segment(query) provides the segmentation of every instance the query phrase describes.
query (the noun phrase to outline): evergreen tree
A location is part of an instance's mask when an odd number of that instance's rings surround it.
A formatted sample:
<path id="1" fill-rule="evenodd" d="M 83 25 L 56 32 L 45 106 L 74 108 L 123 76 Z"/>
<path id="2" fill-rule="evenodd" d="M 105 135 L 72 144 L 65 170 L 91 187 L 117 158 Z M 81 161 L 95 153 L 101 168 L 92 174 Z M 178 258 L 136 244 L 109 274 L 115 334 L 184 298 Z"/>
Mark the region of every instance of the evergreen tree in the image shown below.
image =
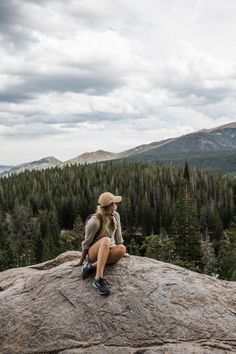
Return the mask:
<path id="1" fill-rule="evenodd" d="M 175 215 L 172 226 L 172 232 L 176 232 L 175 238 L 176 250 L 177 255 L 183 262 L 193 262 L 197 267 L 201 267 L 201 260 L 202 256 L 201 241 L 200 226 L 198 220 L 197 207 L 188 179 L 185 179 L 185 181 L 180 187 L 176 204 L 176 210 Z M 188 176 L 187 172 L 185 176 Z"/>
<path id="2" fill-rule="evenodd" d="M 73 229 L 76 234 L 81 235 L 83 233 L 84 229 L 85 226 L 83 221 L 80 215 L 76 215 L 78 216 L 75 218 L 74 226 L 73 224 Z"/>
<path id="3" fill-rule="evenodd" d="M 7 226 L 9 235 L 8 237 L 9 239 L 7 243 L 9 251 L 12 253 L 15 264 L 16 267 L 29 265 L 36 261 L 36 256 L 34 247 L 34 243 L 39 231 L 37 219 L 31 216 L 31 213 L 29 209 L 23 206 L 17 206 L 14 210 L 13 215 L 7 214 L 6 221 Z"/>
<path id="4" fill-rule="evenodd" d="M 217 273 L 217 259 L 215 254 L 213 245 L 210 239 L 208 232 L 206 232 L 202 241 L 202 246 L 203 254 L 202 258 L 203 268 L 203 273 L 210 275 L 213 275 Z"/>
<path id="5" fill-rule="evenodd" d="M 222 176 L 216 172 L 209 173 L 195 168 L 190 170 L 186 160 L 185 166 L 166 166 L 160 163 L 135 163 L 110 161 L 101 163 L 66 166 L 62 168 L 57 167 L 40 171 L 26 171 L 18 175 L 8 177 L 0 180 L 0 221 L 1 268 L 4 269 L 31 262 L 33 257 L 35 263 L 57 255 L 60 250 L 59 240 L 62 228 L 70 229 L 69 236 L 65 239 L 71 243 L 66 249 L 73 247 L 73 239 L 75 230 L 71 230 L 79 213 L 83 221 L 90 213 L 94 212 L 99 194 L 107 190 L 124 197 L 121 203 L 117 206 L 121 217 L 123 230 L 126 235 L 133 235 L 136 245 L 141 246 L 142 238 L 135 238 L 135 229 L 139 226 L 144 237 L 150 235 L 161 235 L 161 229 L 165 228 L 169 239 L 177 245 L 176 254 L 174 260 L 191 269 L 199 269 L 198 263 L 201 258 L 199 250 L 199 230 L 203 235 L 207 232 L 210 236 L 210 243 L 214 245 L 214 250 L 217 255 L 218 268 L 224 253 L 222 245 L 228 240 L 224 236 L 235 214 L 236 190 L 236 179 L 232 176 Z M 20 220 L 14 212 L 23 206 L 29 211 L 27 219 L 22 212 L 22 225 L 28 225 L 25 230 L 20 231 Z M 40 221 L 40 231 L 34 223 L 33 218 Z M 228 273 L 225 268 L 221 273 L 221 277 Z M 144 255 L 143 249 L 139 249 L 140 254 Z"/>
<path id="6" fill-rule="evenodd" d="M 152 235 L 147 237 L 145 241 L 146 242 L 145 246 L 146 250 L 145 255 L 147 257 L 156 259 L 162 261 L 170 262 L 174 261 L 175 255 L 175 246 L 173 241 L 167 238 L 162 234 L 163 235 Z"/>
<path id="7" fill-rule="evenodd" d="M 213 214 L 213 222 L 211 235 L 211 239 L 212 239 L 216 255 L 217 256 L 218 256 L 221 245 L 221 243 L 224 237 L 223 225 L 221 220 L 220 215 L 217 209 L 218 208 L 215 208 Z"/>
<path id="8" fill-rule="evenodd" d="M 77 215 L 73 226 L 73 230 L 67 231 L 61 230 L 60 236 L 59 239 L 60 248 L 60 252 L 63 252 L 71 250 L 81 250 L 81 236 L 84 230 L 84 224 L 80 215 Z"/>
<path id="9" fill-rule="evenodd" d="M 131 255 L 135 255 L 139 256 L 140 255 L 139 248 L 138 244 L 136 243 L 134 238 L 132 238 L 130 242 L 128 247 L 129 251 L 129 252 Z"/>
<path id="10" fill-rule="evenodd" d="M 189 167 L 188 166 L 187 160 L 185 161 L 184 174 L 184 178 L 187 183 L 189 183 L 190 179 Z"/>
<path id="11" fill-rule="evenodd" d="M 55 211 L 51 210 L 53 211 L 47 211 L 41 212 L 40 217 L 39 215 L 40 225 L 40 231 L 43 244 L 42 256 L 42 260 L 45 261 L 49 259 L 53 258 L 59 254 L 59 240 L 60 230 L 58 222 Z"/>
<path id="12" fill-rule="evenodd" d="M 220 276 L 221 277 L 228 280 L 236 281 L 236 218 L 235 216 L 232 222 L 228 231 L 226 232 L 225 239 L 221 241 L 218 258 L 218 269 Z"/>

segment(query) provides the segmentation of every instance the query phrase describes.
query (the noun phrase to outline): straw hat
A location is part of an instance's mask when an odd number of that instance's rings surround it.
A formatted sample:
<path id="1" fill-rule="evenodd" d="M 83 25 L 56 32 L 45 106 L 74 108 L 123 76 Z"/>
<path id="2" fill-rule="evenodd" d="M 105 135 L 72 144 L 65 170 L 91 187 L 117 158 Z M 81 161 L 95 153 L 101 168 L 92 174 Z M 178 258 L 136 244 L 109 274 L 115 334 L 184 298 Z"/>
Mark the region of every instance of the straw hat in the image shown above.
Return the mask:
<path id="1" fill-rule="evenodd" d="M 116 203 L 121 202 L 122 198 L 121 196 L 116 196 L 109 192 L 106 192 L 102 193 L 99 197 L 98 202 L 102 208 L 103 207 L 104 207 L 109 205 L 113 203 L 113 202 Z"/>

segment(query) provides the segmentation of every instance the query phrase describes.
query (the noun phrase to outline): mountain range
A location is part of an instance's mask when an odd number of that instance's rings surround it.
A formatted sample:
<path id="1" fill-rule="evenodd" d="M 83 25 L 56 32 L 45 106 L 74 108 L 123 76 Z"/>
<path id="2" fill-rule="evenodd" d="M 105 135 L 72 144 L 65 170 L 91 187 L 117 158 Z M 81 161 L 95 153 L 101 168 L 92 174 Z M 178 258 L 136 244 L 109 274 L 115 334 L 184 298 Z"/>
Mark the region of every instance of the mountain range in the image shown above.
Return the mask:
<path id="1" fill-rule="evenodd" d="M 92 152 L 86 152 L 76 157 L 63 162 L 52 156 L 46 157 L 36 161 L 28 162 L 14 166 L 0 166 L 0 176 L 3 177 L 12 174 L 17 174 L 26 170 L 43 169 L 58 166 L 62 167 L 66 165 L 102 162 L 103 161 L 113 160 L 118 163 L 126 160 L 129 162 L 151 162 L 160 161 L 166 164 L 183 164 L 187 158 L 190 167 L 195 166 L 209 170 L 216 170 L 223 174 L 236 175 L 236 121 L 231 123 L 209 129 L 202 129 L 198 131 L 180 136 L 175 138 L 171 138 L 138 146 L 131 149 L 116 153 L 100 150 Z"/>

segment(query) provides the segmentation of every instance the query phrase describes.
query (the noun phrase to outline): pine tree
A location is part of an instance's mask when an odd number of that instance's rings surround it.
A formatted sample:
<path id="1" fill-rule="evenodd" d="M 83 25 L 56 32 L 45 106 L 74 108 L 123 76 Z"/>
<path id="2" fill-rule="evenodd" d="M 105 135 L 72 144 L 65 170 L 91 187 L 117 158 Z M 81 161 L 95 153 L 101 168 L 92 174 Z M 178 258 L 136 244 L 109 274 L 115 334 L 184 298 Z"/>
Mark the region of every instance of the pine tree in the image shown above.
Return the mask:
<path id="1" fill-rule="evenodd" d="M 139 248 L 138 244 L 136 243 L 134 238 L 132 238 L 129 244 L 128 249 L 129 247 L 129 252 L 131 255 L 135 255 L 139 256 L 140 255 Z"/>
<path id="2" fill-rule="evenodd" d="M 187 160 L 185 161 L 184 174 L 184 178 L 187 183 L 189 183 L 190 179 L 189 167 L 188 166 Z"/>
<path id="3" fill-rule="evenodd" d="M 175 256 L 175 245 L 173 241 L 169 239 L 163 234 L 159 234 L 161 235 L 153 235 L 149 236 L 145 239 L 146 245 L 146 249 L 145 256 L 147 257 L 156 259 L 162 261 L 171 262 L 174 260 Z"/>
<path id="4" fill-rule="evenodd" d="M 83 233 L 84 227 L 84 223 L 80 215 L 76 215 L 78 216 L 75 218 L 74 226 L 73 224 L 73 230 L 79 235 Z"/>
<path id="5" fill-rule="evenodd" d="M 21 205 L 17 205 L 14 210 L 13 215 L 7 214 L 6 221 L 7 226 L 9 235 L 8 250 L 10 246 L 12 252 L 16 267 L 29 265 L 34 263 L 37 258 L 35 252 L 35 241 L 38 235 L 39 231 L 39 226 L 37 218 L 32 217 L 30 209 L 26 207 Z"/>
<path id="6" fill-rule="evenodd" d="M 176 204 L 176 211 L 174 220 L 172 224 L 172 233 L 175 228 L 176 236 L 175 241 L 176 247 L 176 251 L 177 255 L 182 262 L 192 262 L 198 268 L 202 266 L 201 262 L 202 256 L 201 241 L 200 226 L 198 221 L 197 206 L 196 201 L 193 195 L 189 181 L 189 175 L 187 162 L 185 166 L 184 177 L 184 181 L 181 186 L 180 186 Z"/>
<path id="7" fill-rule="evenodd" d="M 211 239 L 212 239 L 216 255 L 217 256 L 218 256 L 220 248 L 221 243 L 224 237 L 223 227 L 222 220 L 221 220 L 219 212 L 217 208 L 215 208 L 213 214 L 213 221 Z"/>
<path id="8" fill-rule="evenodd" d="M 51 210 L 53 211 L 45 211 L 40 214 L 40 227 L 41 237 L 43 241 L 42 259 L 43 261 L 56 257 L 59 252 L 59 240 L 60 230 L 55 211 Z"/>
<path id="9" fill-rule="evenodd" d="M 60 235 L 60 228 L 72 229 L 78 213 L 84 221 L 88 215 L 94 211 L 99 194 L 107 190 L 123 197 L 122 203 L 118 204 L 118 209 L 126 235 L 133 235 L 133 228 L 140 227 L 144 236 L 153 234 L 160 236 L 162 226 L 166 229 L 169 240 L 178 243 L 177 254 L 174 259 L 187 267 L 195 268 L 198 261 L 199 240 L 198 231 L 200 222 L 200 232 L 204 235 L 207 231 L 210 236 L 210 242 L 213 242 L 219 266 L 221 260 L 222 246 L 227 240 L 224 235 L 230 224 L 235 211 L 236 193 L 236 181 L 234 177 L 222 176 L 216 172 L 208 173 L 202 170 L 194 169 L 190 173 L 187 160 L 184 167 L 178 166 L 165 166 L 160 163 L 131 163 L 127 161 L 116 164 L 116 162 L 66 166 L 62 168 L 58 167 L 41 171 L 26 171 L 18 175 L 0 180 L 0 222 L 3 226 L 0 230 L 4 230 L 0 236 L 0 242 L 2 269 L 28 263 L 34 254 L 36 263 L 61 251 L 58 246 Z M 27 209 L 29 217 L 25 218 L 23 212 L 21 221 L 14 211 L 22 206 Z M 32 218 L 40 219 L 40 233 L 34 228 Z M 72 241 L 74 230 L 72 230 L 66 239 Z M 26 232 L 21 232 L 21 223 L 26 226 Z M 16 231 L 10 230 L 8 221 L 14 226 Z M 191 212 L 191 193 L 193 206 Z M 226 274 L 226 269 L 220 274 Z M 187 191 L 184 187 L 187 182 Z M 140 238 L 134 241 L 139 243 Z M 187 211 L 184 204 L 188 205 Z"/>
<path id="10" fill-rule="evenodd" d="M 203 254 L 202 258 L 203 268 L 203 273 L 210 275 L 213 275 L 217 273 L 217 261 L 212 242 L 210 241 L 210 237 L 208 232 L 205 232 L 204 238 L 202 241 L 202 246 Z"/>
<path id="11" fill-rule="evenodd" d="M 218 270 L 221 278 L 229 280 L 236 281 L 236 216 L 235 216 L 232 222 L 228 231 L 226 232 L 225 239 L 221 241 L 220 246 L 218 258 L 219 262 L 218 263 Z"/>

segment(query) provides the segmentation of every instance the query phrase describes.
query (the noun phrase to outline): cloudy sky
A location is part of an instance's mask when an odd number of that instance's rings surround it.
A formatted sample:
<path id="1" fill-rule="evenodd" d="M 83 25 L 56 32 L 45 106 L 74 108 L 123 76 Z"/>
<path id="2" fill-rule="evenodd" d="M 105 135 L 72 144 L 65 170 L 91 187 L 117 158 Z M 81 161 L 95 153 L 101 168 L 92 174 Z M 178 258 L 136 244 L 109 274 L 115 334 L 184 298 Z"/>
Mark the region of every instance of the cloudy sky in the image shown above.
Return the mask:
<path id="1" fill-rule="evenodd" d="M 0 164 L 14 164 L 35 160 L 52 155 L 63 161 L 85 152 L 101 149 L 114 152 L 119 152 L 135 146 L 185 134 L 204 128 L 209 128 L 236 120 L 236 47 L 235 43 L 236 23 L 236 0 L 76 0 L 0 0 Z"/>

